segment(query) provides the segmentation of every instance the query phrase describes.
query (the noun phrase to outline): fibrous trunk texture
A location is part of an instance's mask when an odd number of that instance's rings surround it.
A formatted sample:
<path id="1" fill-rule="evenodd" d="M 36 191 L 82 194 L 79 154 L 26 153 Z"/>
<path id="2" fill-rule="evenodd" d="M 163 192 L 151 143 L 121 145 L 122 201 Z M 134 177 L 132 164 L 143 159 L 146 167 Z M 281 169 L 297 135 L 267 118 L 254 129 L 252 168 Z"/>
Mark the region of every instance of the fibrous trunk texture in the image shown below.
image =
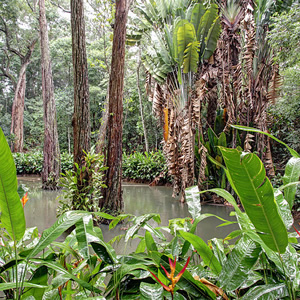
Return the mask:
<path id="1" fill-rule="evenodd" d="M 47 23 L 45 12 L 45 0 L 39 0 L 39 13 L 40 33 L 41 55 L 42 79 L 43 102 L 44 110 L 44 142 L 42 180 L 44 189 L 56 189 L 60 174 L 61 167 L 60 166 L 60 151 L 58 137 L 56 115 L 56 108 L 54 94 L 54 89 L 50 56 L 48 36 Z"/>
<path id="2" fill-rule="evenodd" d="M 81 166 L 84 162 L 84 151 L 89 152 L 90 148 L 90 105 L 89 96 L 88 73 L 86 50 L 85 35 L 84 7 L 83 0 L 71 0 L 71 16 L 72 38 L 72 54 L 73 60 L 74 82 L 74 112 L 72 121 L 74 137 L 74 162 Z"/>
<path id="3" fill-rule="evenodd" d="M 122 188 L 121 182 L 122 176 L 122 132 L 123 110 L 123 97 L 124 75 L 125 51 L 126 27 L 127 18 L 129 6 L 126 0 L 118 0 L 116 3 L 116 9 L 114 29 L 112 55 L 110 80 L 109 83 L 109 107 L 107 135 L 106 165 L 108 168 L 105 173 L 105 183 L 107 187 L 103 191 L 103 199 L 100 200 L 100 208 L 104 209 L 110 212 L 117 212 L 123 209 Z"/>

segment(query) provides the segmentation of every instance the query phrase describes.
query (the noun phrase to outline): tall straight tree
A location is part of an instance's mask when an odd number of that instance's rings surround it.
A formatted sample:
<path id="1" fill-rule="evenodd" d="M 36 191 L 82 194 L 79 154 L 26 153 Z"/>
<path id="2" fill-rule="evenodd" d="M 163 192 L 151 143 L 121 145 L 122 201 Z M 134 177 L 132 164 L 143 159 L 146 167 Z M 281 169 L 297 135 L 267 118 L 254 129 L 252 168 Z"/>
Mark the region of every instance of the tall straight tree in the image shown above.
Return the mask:
<path id="1" fill-rule="evenodd" d="M 105 183 L 107 187 L 103 192 L 103 198 L 100 202 L 100 207 L 111 212 L 117 212 L 123 209 L 122 188 L 121 179 L 122 181 L 122 132 L 123 110 L 123 98 L 124 76 L 126 28 L 128 12 L 131 0 L 117 0 L 116 5 L 115 22 L 114 26 L 112 54 L 111 69 L 109 85 L 109 109 L 107 133 L 107 138 L 106 165 L 108 168 L 105 174 Z"/>
<path id="2" fill-rule="evenodd" d="M 23 130 L 24 107 L 26 86 L 26 70 L 29 64 L 37 40 L 35 36 L 35 32 L 33 30 L 33 36 L 30 36 L 26 41 L 22 40 L 24 34 L 17 25 L 19 21 L 9 15 L 7 17 L 1 10 L 0 15 L 0 32 L 4 33 L 3 42 L 5 41 L 5 45 L 2 50 L 4 51 L 5 55 L 2 63 L 7 65 L 1 67 L 1 76 L 7 77 L 12 83 L 14 91 L 14 97 L 12 109 L 12 120 L 10 133 L 14 136 L 14 140 L 11 145 L 11 150 L 14 152 L 22 152 L 23 150 L 24 135 Z M 17 79 L 13 76 L 10 70 L 11 62 L 15 55 L 19 57 L 20 61 L 20 67 L 18 72 Z M 6 1 L 5 6 L 6 7 L 10 6 L 11 10 L 14 4 Z"/>
<path id="3" fill-rule="evenodd" d="M 90 149 L 90 106 L 89 95 L 88 72 L 86 52 L 84 10 L 84 5 L 83 0 L 71 0 L 71 16 L 72 38 L 72 53 L 73 61 L 74 83 L 74 112 L 72 121 L 74 137 L 74 162 L 81 166 L 84 162 L 83 158 L 84 156 L 84 151 L 88 152 Z"/>
<path id="4" fill-rule="evenodd" d="M 44 154 L 42 176 L 43 188 L 48 189 L 55 189 L 60 175 L 60 151 L 58 137 L 56 117 L 56 108 L 54 94 L 54 88 L 50 55 L 49 46 L 47 23 L 45 11 L 45 0 L 39 0 L 39 14 L 40 34 L 41 56 L 42 80 L 43 101 L 44 113 L 44 149 L 43 156 Z"/>

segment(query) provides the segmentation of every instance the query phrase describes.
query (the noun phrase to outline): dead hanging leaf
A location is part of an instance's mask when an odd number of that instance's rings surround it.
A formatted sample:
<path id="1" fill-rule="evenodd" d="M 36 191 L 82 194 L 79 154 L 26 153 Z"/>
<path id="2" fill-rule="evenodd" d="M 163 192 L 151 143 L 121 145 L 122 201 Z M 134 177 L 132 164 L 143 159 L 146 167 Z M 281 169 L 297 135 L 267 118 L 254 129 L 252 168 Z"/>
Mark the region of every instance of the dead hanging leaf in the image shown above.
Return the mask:
<path id="1" fill-rule="evenodd" d="M 253 142 L 254 135 L 253 135 L 249 133 L 247 133 L 244 144 L 244 151 L 249 152 L 251 152 L 252 146 L 251 147 L 250 143 Z"/>
<path id="2" fill-rule="evenodd" d="M 195 279 L 206 285 L 216 296 L 220 296 L 223 298 L 221 299 L 229 300 L 229 299 L 223 290 L 217 286 L 210 282 L 204 278 L 201 278 L 200 280 L 199 276 L 194 276 L 194 280 Z"/>

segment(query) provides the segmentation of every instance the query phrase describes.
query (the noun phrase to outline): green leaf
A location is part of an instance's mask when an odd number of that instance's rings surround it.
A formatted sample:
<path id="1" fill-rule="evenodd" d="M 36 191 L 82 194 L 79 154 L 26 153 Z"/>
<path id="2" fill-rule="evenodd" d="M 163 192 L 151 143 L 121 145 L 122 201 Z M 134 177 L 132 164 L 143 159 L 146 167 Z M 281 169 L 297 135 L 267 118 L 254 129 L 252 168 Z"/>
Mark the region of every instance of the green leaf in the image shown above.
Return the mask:
<path id="1" fill-rule="evenodd" d="M 206 44 L 205 51 L 203 57 L 203 59 L 207 60 L 208 59 L 211 57 L 215 50 L 217 45 L 217 41 L 218 41 L 221 30 L 220 19 L 219 21 L 219 16 L 217 16 L 209 30 L 209 31 L 206 37 L 205 38 L 205 46 Z"/>
<path id="2" fill-rule="evenodd" d="M 200 32 L 199 28 L 201 19 L 203 15 L 204 15 L 206 10 L 205 6 L 201 3 L 196 3 L 194 7 L 193 8 L 191 18 L 191 23 L 194 25 L 195 31 L 197 34 L 197 39 L 199 42 L 200 38 Z"/>
<path id="3" fill-rule="evenodd" d="M 150 232 L 148 231 L 146 231 L 145 236 L 146 248 L 147 246 L 148 253 L 151 251 L 158 251 L 157 247 L 153 238 Z"/>
<path id="4" fill-rule="evenodd" d="M 58 263 L 55 262 L 43 261 L 43 265 L 47 266 L 47 267 L 52 269 L 63 275 L 65 279 L 67 278 L 72 280 L 76 282 L 82 287 L 93 292 L 95 292 L 100 294 L 103 292 L 97 288 L 93 286 L 87 282 L 79 278 L 71 273 Z"/>
<path id="5" fill-rule="evenodd" d="M 193 42 L 196 41 L 196 35 L 195 30 L 193 24 L 190 23 L 186 20 L 180 20 L 176 26 L 174 33 L 174 39 L 173 37 L 174 46 L 176 50 L 175 52 L 176 56 L 175 59 L 178 60 L 179 66 L 181 66 L 183 62 L 184 54 L 185 51 L 188 45 Z"/>
<path id="6" fill-rule="evenodd" d="M 100 240 L 96 243 L 97 242 L 91 242 L 91 245 L 96 254 L 98 255 L 101 260 L 108 264 L 114 264 L 116 261 L 116 255 L 114 249 L 108 244 Z"/>
<path id="7" fill-rule="evenodd" d="M 41 266 L 35 271 L 33 276 L 31 280 L 30 279 L 30 283 L 39 285 L 40 286 L 47 286 L 48 278 L 48 268 L 45 266 Z M 39 287 L 31 287 L 25 289 L 22 295 L 22 299 L 23 297 L 25 298 L 33 295 L 34 299 L 42 299 L 45 289 L 43 289 Z"/>
<path id="8" fill-rule="evenodd" d="M 229 149 L 220 147 L 227 169 L 229 176 L 229 180 L 233 188 L 239 197 L 248 216 L 255 227 L 257 232 L 261 237 L 262 239 L 271 249 L 280 253 L 284 253 L 288 243 L 288 237 L 286 228 L 282 219 L 278 211 L 278 207 L 276 203 L 272 186 L 269 180 L 266 176 L 265 168 L 259 158 L 254 154 L 241 152 L 235 149 Z"/>
<path id="9" fill-rule="evenodd" d="M 34 257 L 48 246 L 54 241 L 62 234 L 68 229 L 76 223 L 82 218 L 85 216 L 89 215 L 89 213 L 81 211 L 68 211 L 58 218 L 58 220 L 49 228 L 43 232 L 41 237 L 38 243 L 28 256 L 28 258 Z"/>
<path id="10" fill-rule="evenodd" d="M 279 208 L 279 212 L 285 225 L 288 231 L 290 229 L 294 222 L 294 221 L 289 204 L 288 203 L 284 198 L 282 192 L 278 189 L 274 189 L 274 194 L 277 204 Z"/>
<path id="11" fill-rule="evenodd" d="M 242 297 L 240 299 L 246 300 L 251 299 L 258 299 L 262 300 L 277 299 L 281 299 L 288 296 L 288 292 L 287 287 L 285 283 L 279 283 L 277 284 L 271 284 L 255 286 L 255 287 L 251 289 Z"/>
<path id="12" fill-rule="evenodd" d="M 243 236 L 237 243 L 230 254 L 229 254 L 226 262 L 223 266 L 222 271 L 219 277 L 220 286 L 228 291 L 232 291 L 240 287 L 243 282 L 247 279 L 248 275 L 253 268 L 259 257 L 261 251 L 261 247 L 247 236 Z"/>
<path id="13" fill-rule="evenodd" d="M 198 186 L 195 186 L 185 189 L 185 197 L 188 207 L 189 212 L 194 220 L 201 215 L 201 211 L 200 196 Z"/>
<path id="14" fill-rule="evenodd" d="M 0 283 L 0 291 L 9 290 L 7 289 L 12 289 L 16 288 L 16 284 L 15 282 L 11 282 L 9 283 Z M 48 285 L 40 285 L 28 282 L 23 282 L 23 287 L 28 288 L 37 288 L 44 289 L 48 287 Z"/>
<path id="15" fill-rule="evenodd" d="M 199 57 L 199 53 L 198 55 L 199 49 L 199 43 L 198 41 L 194 41 L 190 43 L 189 43 L 184 51 L 183 68 L 183 73 L 194 72 L 196 73 L 197 72 Z"/>
<path id="16" fill-rule="evenodd" d="M 151 284 L 144 282 L 142 282 L 140 286 L 141 299 L 147 299 L 151 300 L 162 299 L 163 289 L 163 288 L 161 285 L 157 284 Z"/>
<path id="17" fill-rule="evenodd" d="M 298 154 L 295 150 L 291 148 L 286 144 L 278 139 L 272 135 L 266 132 L 264 132 L 258 129 L 250 127 L 239 125 L 231 125 L 231 127 L 241 130 L 246 131 L 260 133 L 265 135 L 271 138 L 285 146 L 289 151 L 293 157 L 300 158 L 300 154 Z"/>
<path id="18" fill-rule="evenodd" d="M 200 56 L 202 56 L 206 47 L 205 40 L 211 28 L 215 21 L 218 16 L 218 6 L 215 4 L 211 4 L 210 8 L 207 10 L 201 19 L 200 25 L 199 25 L 197 33 L 197 37 L 199 37 L 199 39 L 201 47 L 200 52 Z"/>
<path id="19" fill-rule="evenodd" d="M 221 265 L 215 256 L 212 251 L 204 241 L 199 237 L 193 234 L 188 232 L 180 231 L 180 235 L 186 240 L 193 245 L 196 250 L 203 260 L 204 263 L 211 269 L 214 274 L 219 275 L 222 269 Z"/>
<path id="20" fill-rule="evenodd" d="M 147 214 L 137 217 L 133 219 L 134 225 L 129 228 L 126 233 L 125 238 L 125 243 L 127 243 L 129 239 L 133 237 L 138 231 L 141 228 L 146 224 L 146 222 L 150 220 L 150 219 L 154 219 L 157 223 L 159 221 L 160 223 L 160 218 L 158 214 L 151 213 L 153 214 Z"/>
<path id="21" fill-rule="evenodd" d="M 88 230 L 92 231 L 93 225 L 93 220 L 91 215 L 89 215 L 82 217 L 76 224 L 76 237 L 78 244 L 78 251 L 82 256 L 85 260 L 89 258 L 89 250 L 87 234 L 88 234 Z"/>
<path id="22" fill-rule="evenodd" d="M 285 169 L 285 173 L 283 177 L 283 184 L 286 185 L 288 184 L 299 180 L 300 172 L 300 158 L 294 157 L 292 157 L 288 162 L 286 165 Z M 288 203 L 289 203 L 290 209 L 292 209 L 294 202 L 296 192 L 297 188 L 297 185 L 292 185 L 294 186 L 289 186 L 285 188 L 284 192 L 284 196 Z"/>
<path id="23" fill-rule="evenodd" d="M 23 236 L 25 231 L 26 226 L 24 213 L 20 199 L 18 193 L 18 186 L 16 174 L 16 169 L 12 155 L 9 147 L 3 132 L 0 127 L 0 204 L 1 218 L 2 226 L 6 229 L 8 233 L 14 241 L 20 240 Z"/>

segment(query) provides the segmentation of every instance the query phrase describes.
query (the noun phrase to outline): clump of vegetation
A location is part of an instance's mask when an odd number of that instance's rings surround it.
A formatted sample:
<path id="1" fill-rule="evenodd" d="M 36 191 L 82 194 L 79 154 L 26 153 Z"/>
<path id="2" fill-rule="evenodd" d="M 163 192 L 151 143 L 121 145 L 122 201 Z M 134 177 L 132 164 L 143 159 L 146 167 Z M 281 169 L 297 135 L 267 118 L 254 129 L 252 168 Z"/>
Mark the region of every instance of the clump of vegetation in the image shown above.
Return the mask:
<path id="1" fill-rule="evenodd" d="M 123 162 L 122 166 L 123 170 L 123 178 L 128 180 L 132 180 L 149 183 L 153 181 L 155 178 L 159 178 L 160 183 L 163 184 L 169 182 L 171 182 L 171 178 L 168 176 L 168 172 L 165 159 L 163 154 L 160 150 L 156 152 L 149 152 L 151 153 L 143 152 L 145 153 L 139 152 L 135 152 L 131 154 L 127 155 L 125 152 L 123 155 Z"/>
<path id="2" fill-rule="evenodd" d="M 18 153 L 14 153 L 12 154 L 15 162 L 17 173 L 18 175 L 31 174 L 41 174 L 42 170 L 43 162 L 43 152 L 41 151 L 36 151 L 34 152 Z M 73 166 L 73 156 L 65 152 L 61 154 L 61 164 L 62 172 L 64 172 L 68 170 L 71 170 Z"/>
<path id="3" fill-rule="evenodd" d="M 101 191 L 105 186 L 102 179 L 103 177 L 103 171 L 107 169 L 107 168 L 103 166 L 103 156 L 94 152 L 96 151 L 92 148 L 90 152 L 84 154 L 84 162 L 81 167 L 75 162 L 74 169 L 65 171 L 62 175 L 59 185 L 62 187 L 62 194 L 58 197 L 60 198 L 58 210 L 58 216 L 70 210 L 81 210 L 93 212 L 99 211 L 99 201 L 101 198 Z"/>

